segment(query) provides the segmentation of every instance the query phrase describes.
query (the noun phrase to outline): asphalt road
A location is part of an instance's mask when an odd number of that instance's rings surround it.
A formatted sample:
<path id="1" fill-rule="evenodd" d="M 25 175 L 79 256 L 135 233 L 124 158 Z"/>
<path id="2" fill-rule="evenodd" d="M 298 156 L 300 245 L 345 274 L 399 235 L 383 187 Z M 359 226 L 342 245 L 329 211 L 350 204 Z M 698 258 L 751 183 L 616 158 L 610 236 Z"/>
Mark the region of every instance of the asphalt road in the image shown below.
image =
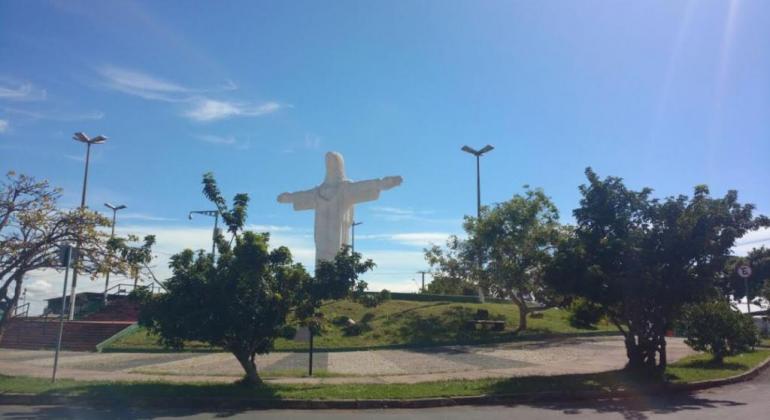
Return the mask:
<path id="1" fill-rule="evenodd" d="M 339 420 L 363 418 L 370 419 L 399 419 L 403 418 L 441 420 L 460 419 L 516 419 L 539 420 L 584 418 L 641 420 L 652 419 L 755 419 L 770 418 L 770 369 L 752 381 L 699 392 L 690 395 L 682 394 L 665 397 L 641 398 L 630 400 L 528 405 L 468 407 L 463 406 L 431 409 L 353 410 L 277 410 L 192 412 L 184 409 L 169 409 L 137 410 L 125 407 L 103 408 L 52 406 L 0 406 L 0 416 L 9 419 L 50 418 L 77 419 L 206 419 L 221 418 L 248 419 L 252 418 L 286 420 L 292 419 Z"/>

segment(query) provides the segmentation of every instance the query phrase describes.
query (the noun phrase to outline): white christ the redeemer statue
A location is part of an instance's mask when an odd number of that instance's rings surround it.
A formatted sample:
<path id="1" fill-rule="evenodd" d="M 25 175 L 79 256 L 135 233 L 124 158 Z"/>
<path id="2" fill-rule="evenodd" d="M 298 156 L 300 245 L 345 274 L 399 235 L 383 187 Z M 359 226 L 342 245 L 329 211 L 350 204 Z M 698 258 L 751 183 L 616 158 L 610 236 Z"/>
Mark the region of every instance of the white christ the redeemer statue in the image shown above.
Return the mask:
<path id="1" fill-rule="evenodd" d="M 390 189 L 402 183 L 402 176 L 390 176 L 382 178 L 355 182 L 345 178 L 344 163 L 342 155 L 336 152 L 328 152 L 326 156 L 326 177 L 322 184 L 312 189 L 290 193 L 283 193 L 278 196 L 278 203 L 292 203 L 295 211 L 315 209 L 315 226 L 314 235 L 316 250 L 316 261 L 322 260 L 331 261 L 340 250 L 342 246 L 350 243 L 349 236 L 350 228 L 354 218 L 353 209 L 355 204 L 378 199 L 381 191 Z"/>

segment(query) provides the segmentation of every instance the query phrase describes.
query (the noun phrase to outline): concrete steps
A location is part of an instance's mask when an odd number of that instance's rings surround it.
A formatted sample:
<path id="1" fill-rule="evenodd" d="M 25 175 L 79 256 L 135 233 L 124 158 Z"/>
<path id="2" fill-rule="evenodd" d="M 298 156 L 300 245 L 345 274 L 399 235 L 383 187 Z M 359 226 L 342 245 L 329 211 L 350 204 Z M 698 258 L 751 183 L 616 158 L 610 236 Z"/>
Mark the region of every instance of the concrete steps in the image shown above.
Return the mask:
<path id="1" fill-rule="evenodd" d="M 52 319 L 43 320 L 35 319 L 12 319 L 0 343 L 1 348 L 25 349 L 34 350 L 55 348 L 59 329 L 59 321 Z M 65 321 L 64 330 L 61 349 L 75 351 L 96 351 L 96 345 L 133 324 L 129 321 Z"/>

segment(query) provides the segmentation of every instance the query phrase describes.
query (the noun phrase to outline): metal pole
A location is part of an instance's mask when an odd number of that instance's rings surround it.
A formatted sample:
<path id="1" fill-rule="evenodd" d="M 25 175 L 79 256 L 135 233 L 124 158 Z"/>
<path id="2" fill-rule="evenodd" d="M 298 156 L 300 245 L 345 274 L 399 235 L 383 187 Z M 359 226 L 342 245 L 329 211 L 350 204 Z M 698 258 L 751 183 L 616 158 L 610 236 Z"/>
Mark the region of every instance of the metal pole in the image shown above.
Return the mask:
<path id="1" fill-rule="evenodd" d="M 77 276 L 78 272 L 77 270 L 78 266 L 80 245 L 80 239 L 76 243 L 75 252 L 76 256 L 73 271 L 71 291 L 70 297 L 69 320 L 73 320 L 75 311 Z M 85 207 L 88 174 L 90 158 L 90 154 L 91 142 L 87 143 L 87 149 L 83 184 L 80 209 L 83 210 Z"/>
<path id="2" fill-rule="evenodd" d="M 352 253 L 355 253 L 355 228 L 356 224 L 355 221 L 354 221 L 351 226 L 352 231 L 351 236 L 351 249 Z"/>
<path id="3" fill-rule="evenodd" d="M 751 314 L 750 303 L 749 294 L 748 281 L 748 277 L 744 277 L 745 291 L 747 303 L 747 312 L 750 317 Z"/>
<path id="4" fill-rule="evenodd" d="M 313 372 L 313 349 L 314 351 L 313 345 L 314 347 L 313 339 L 314 335 L 312 326 L 309 326 L 310 337 L 309 346 L 309 376 L 312 376 Z"/>
<path id="5" fill-rule="evenodd" d="M 480 196 L 480 155 L 476 155 L 477 165 L 477 223 L 480 219 L 480 201 L 481 203 Z"/>
<path id="6" fill-rule="evenodd" d="M 218 218 L 219 212 L 217 211 L 214 216 L 215 218 L 215 222 L 213 234 L 212 239 L 212 256 L 213 262 L 215 265 L 216 261 L 215 257 L 216 245 L 216 234 L 218 226 Z"/>
<path id="7" fill-rule="evenodd" d="M 109 285 L 110 273 L 111 269 L 108 269 L 106 274 L 105 287 L 104 296 L 103 301 L 106 306 L 108 299 L 108 289 Z M 116 209 L 112 209 L 113 213 L 111 234 L 110 240 L 114 239 L 116 219 L 116 215 L 117 211 Z M 112 251 L 110 251 L 110 255 L 112 258 Z M 112 261 L 109 262 L 112 263 Z"/>
<path id="8" fill-rule="evenodd" d="M 480 154 L 476 154 L 477 168 L 477 217 L 476 224 L 480 223 L 480 201 L 481 203 L 480 194 Z M 480 283 L 478 289 L 480 303 L 484 303 L 484 293 Z M 482 266 L 481 257 L 480 251 L 477 257 L 477 265 L 478 271 L 480 274 Z M 479 277 L 479 283 L 482 281 Z"/>
<path id="9" fill-rule="evenodd" d="M 66 305 L 67 286 L 71 257 L 71 249 L 68 245 L 65 254 L 65 273 L 62 297 L 62 302 L 59 319 L 60 324 L 53 368 L 52 378 L 52 382 L 55 382 L 58 365 L 59 354 L 61 349 L 61 344 L 63 335 L 64 323 L 64 316 Z"/>

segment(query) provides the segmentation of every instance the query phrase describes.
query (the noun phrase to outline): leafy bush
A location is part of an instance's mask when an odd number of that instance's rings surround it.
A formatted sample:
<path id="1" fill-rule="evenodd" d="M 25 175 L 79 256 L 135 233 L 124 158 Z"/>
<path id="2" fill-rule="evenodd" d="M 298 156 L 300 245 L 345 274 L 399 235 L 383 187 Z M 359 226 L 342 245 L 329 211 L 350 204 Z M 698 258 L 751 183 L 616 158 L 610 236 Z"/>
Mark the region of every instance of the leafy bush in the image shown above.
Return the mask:
<path id="1" fill-rule="evenodd" d="M 293 340 L 297 333 L 297 329 L 295 326 L 291 325 L 286 325 L 281 329 L 280 336 L 281 337 L 288 340 Z"/>
<path id="2" fill-rule="evenodd" d="M 379 297 L 380 301 L 382 302 L 387 301 L 392 299 L 392 296 L 390 291 L 386 289 L 384 289 L 380 292 Z"/>
<path id="3" fill-rule="evenodd" d="M 688 305 L 684 308 L 680 320 L 680 326 L 686 338 L 685 343 L 697 351 L 705 351 L 711 353 L 715 363 L 721 364 L 725 356 L 733 355 L 750 350 L 759 343 L 758 333 L 752 319 L 735 310 L 728 302 L 720 300 Z"/>
<path id="4" fill-rule="evenodd" d="M 368 308 L 372 308 L 377 306 L 380 302 L 380 299 L 378 295 L 369 294 L 365 294 L 358 299 L 359 303 Z"/>
<path id="5" fill-rule="evenodd" d="M 569 307 L 570 314 L 568 319 L 570 324 L 574 327 L 584 329 L 595 328 L 596 324 L 600 321 L 603 315 L 603 311 L 601 307 L 583 298 L 575 298 Z"/>

